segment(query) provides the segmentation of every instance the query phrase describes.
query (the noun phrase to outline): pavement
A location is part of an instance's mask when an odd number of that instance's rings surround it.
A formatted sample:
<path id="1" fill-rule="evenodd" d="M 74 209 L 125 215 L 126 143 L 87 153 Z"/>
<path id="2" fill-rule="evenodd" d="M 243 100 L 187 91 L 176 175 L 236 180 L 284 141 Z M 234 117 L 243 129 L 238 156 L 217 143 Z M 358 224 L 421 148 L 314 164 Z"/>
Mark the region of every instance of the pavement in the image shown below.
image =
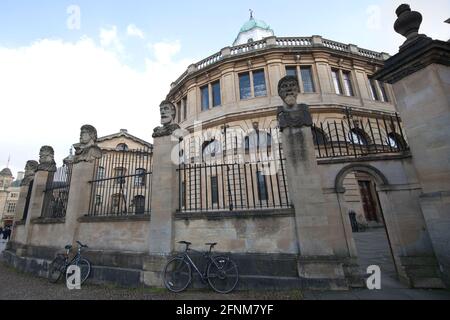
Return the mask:
<path id="1" fill-rule="evenodd" d="M 381 290 L 355 289 L 347 291 L 303 291 L 298 290 L 278 291 L 269 290 L 259 291 L 240 291 L 225 295 L 217 294 L 208 289 L 200 290 L 188 289 L 184 292 L 177 294 L 171 293 L 164 289 L 154 288 L 125 288 L 109 285 L 97 285 L 89 284 L 83 285 L 82 290 L 68 290 L 63 281 L 56 284 L 50 284 L 46 279 L 23 273 L 3 264 L 0 259 L 0 300 L 450 300 L 450 290 L 432 290 L 410 289 L 399 282 L 396 278 L 395 268 L 390 255 L 383 229 L 379 229 L 355 234 L 355 240 L 359 254 L 360 263 L 364 269 L 366 265 L 379 264 L 383 275 L 381 279 L 382 286 Z M 0 253 L 7 243 L 0 239 Z"/>

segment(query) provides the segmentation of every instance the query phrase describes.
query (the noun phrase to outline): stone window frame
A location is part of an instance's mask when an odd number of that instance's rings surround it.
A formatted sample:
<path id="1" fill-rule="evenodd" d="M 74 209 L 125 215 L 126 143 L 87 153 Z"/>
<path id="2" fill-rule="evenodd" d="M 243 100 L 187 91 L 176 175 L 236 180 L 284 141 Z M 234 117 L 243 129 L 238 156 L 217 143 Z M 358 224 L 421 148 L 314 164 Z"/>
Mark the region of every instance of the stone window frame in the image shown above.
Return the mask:
<path id="1" fill-rule="evenodd" d="M 217 77 L 219 78 L 212 80 L 207 83 L 202 84 L 198 86 L 198 96 L 199 106 L 200 112 L 206 112 L 215 108 L 221 107 L 223 104 L 223 89 L 222 84 L 221 77 Z M 218 82 L 219 84 L 220 96 L 220 100 L 221 104 L 214 106 L 213 95 L 213 90 L 212 86 Z M 202 105 L 202 89 L 204 88 L 207 87 L 208 89 L 208 108 L 204 109 Z M 186 96 L 179 101 L 182 101 L 186 99 L 185 111 L 187 108 L 187 98 Z M 186 121 L 185 117 L 182 121 Z M 187 112 L 185 115 L 187 116 Z"/>
<path id="2" fill-rule="evenodd" d="M 383 103 L 393 103 L 392 101 L 393 99 L 390 93 L 390 91 L 387 83 L 382 82 L 384 89 L 384 94 L 380 84 L 381 82 L 377 80 L 372 79 L 370 76 L 367 76 L 369 88 L 368 87 L 369 93 L 369 97 L 371 97 L 371 100 Z M 377 98 L 374 98 L 372 90 L 372 84 L 373 82 L 373 87 L 376 91 L 374 92 L 377 94 Z"/>
<path id="3" fill-rule="evenodd" d="M 146 187 L 147 182 L 146 181 L 147 171 L 145 168 L 141 167 L 135 169 L 135 176 L 133 180 L 133 185 L 135 188 L 138 187 Z"/>
<path id="4" fill-rule="evenodd" d="M 330 67 L 330 76 L 333 93 L 339 96 L 345 97 L 356 98 L 358 97 L 358 93 L 357 82 L 354 74 L 354 70 L 339 67 L 331 66 Z M 347 95 L 345 87 L 344 75 L 343 77 L 344 72 L 348 73 L 350 76 L 349 80 L 352 88 L 352 91 L 353 95 Z M 333 78 L 333 72 L 337 70 L 338 76 L 338 81 L 340 86 L 341 92 L 341 94 L 337 94 L 335 84 Z"/>
<path id="5" fill-rule="evenodd" d="M 7 206 L 7 208 L 6 212 L 9 213 L 15 213 L 16 209 L 16 207 L 17 203 L 15 202 L 8 202 L 6 208 Z"/>
<path id="6" fill-rule="evenodd" d="M 180 123 L 181 123 L 187 120 L 187 94 L 185 95 L 175 103 L 177 113 L 176 118 L 177 122 Z"/>
<path id="7" fill-rule="evenodd" d="M 302 63 L 304 64 L 286 64 L 284 65 L 285 75 L 287 75 L 287 68 L 296 68 L 296 75 L 299 85 L 301 95 L 302 94 L 316 94 L 318 93 L 318 89 L 317 77 L 315 71 L 315 64 L 311 63 L 310 64 L 306 64 Z M 313 91 L 311 92 L 305 92 L 304 87 L 303 80 L 301 74 L 301 69 L 304 68 L 310 68 L 311 75 L 313 87 Z"/>
<path id="8" fill-rule="evenodd" d="M 268 98 L 270 95 L 270 81 L 268 72 L 266 64 L 260 66 L 256 66 L 251 69 L 244 70 L 235 72 L 235 82 L 236 88 L 235 92 L 238 99 L 237 102 L 246 101 L 253 99 L 263 98 Z M 254 79 L 253 73 L 258 71 L 264 71 L 264 77 L 266 90 L 266 94 L 262 96 L 255 96 L 255 92 Z M 241 99 L 240 88 L 240 83 L 239 78 L 241 74 L 249 74 L 250 82 L 250 98 Z"/>
<path id="9" fill-rule="evenodd" d="M 125 151 L 125 152 L 129 150 L 129 146 L 125 143 L 120 143 L 116 146 L 115 150 L 118 151 Z"/>

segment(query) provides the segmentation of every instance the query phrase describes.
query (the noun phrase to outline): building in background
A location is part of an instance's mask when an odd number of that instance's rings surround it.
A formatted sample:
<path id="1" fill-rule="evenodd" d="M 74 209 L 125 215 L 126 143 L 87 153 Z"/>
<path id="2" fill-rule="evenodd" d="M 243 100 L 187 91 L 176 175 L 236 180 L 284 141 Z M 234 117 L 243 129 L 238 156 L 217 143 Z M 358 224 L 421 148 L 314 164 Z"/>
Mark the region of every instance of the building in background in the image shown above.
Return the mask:
<path id="1" fill-rule="evenodd" d="M 20 183 L 24 176 L 24 172 L 18 172 L 17 179 L 14 180 L 11 170 L 8 168 L 4 168 L 0 173 L 0 226 L 3 227 L 12 226 L 16 210 L 16 207 L 19 196 L 20 190 Z"/>

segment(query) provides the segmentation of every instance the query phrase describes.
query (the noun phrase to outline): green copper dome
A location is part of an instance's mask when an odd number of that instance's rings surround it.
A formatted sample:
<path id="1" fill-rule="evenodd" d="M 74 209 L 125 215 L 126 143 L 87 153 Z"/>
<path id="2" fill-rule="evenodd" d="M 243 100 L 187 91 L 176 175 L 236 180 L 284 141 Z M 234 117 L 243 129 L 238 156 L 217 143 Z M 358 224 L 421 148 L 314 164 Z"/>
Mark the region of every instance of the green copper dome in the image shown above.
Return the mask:
<path id="1" fill-rule="evenodd" d="M 271 30 L 269 25 L 267 25 L 264 21 L 260 20 L 257 20 L 252 17 L 251 19 L 244 24 L 240 30 L 240 33 L 249 31 L 255 28 L 260 28 L 266 30 Z"/>

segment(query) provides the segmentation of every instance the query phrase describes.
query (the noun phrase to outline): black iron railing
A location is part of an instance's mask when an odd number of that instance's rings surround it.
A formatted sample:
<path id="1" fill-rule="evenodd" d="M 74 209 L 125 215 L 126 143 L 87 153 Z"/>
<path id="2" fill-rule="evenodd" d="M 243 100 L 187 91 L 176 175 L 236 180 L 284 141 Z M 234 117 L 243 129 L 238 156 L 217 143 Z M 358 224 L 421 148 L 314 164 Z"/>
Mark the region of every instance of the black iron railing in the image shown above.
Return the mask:
<path id="1" fill-rule="evenodd" d="M 291 207 L 289 198 L 284 157 L 280 142 L 280 134 L 278 129 L 254 130 L 248 133 L 236 132 L 226 129 L 207 141 L 200 138 L 197 142 L 197 137 L 185 138 L 180 145 L 180 162 L 178 170 L 179 192 L 179 212 L 187 212 L 230 211 L 279 209 Z"/>
<path id="2" fill-rule="evenodd" d="M 349 108 L 346 107 L 343 118 L 336 120 L 329 120 L 314 123 L 312 130 L 314 143 L 316 147 L 316 154 L 318 158 L 356 157 L 356 158 L 373 154 L 388 153 L 400 153 L 409 150 L 408 144 L 404 135 L 401 120 L 397 114 L 380 113 L 374 114 L 370 117 L 354 112 Z"/>
<path id="3" fill-rule="evenodd" d="M 146 148 L 144 149 L 134 150 L 110 151 L 101 158 L 95 161 L 95 166 L 94 175 L 91 184 L 91 193 L 88 216 L 115 216 L 138 215 L 150 214 L 151 210 L 151 185 L 152 167 L 151 150 Z"/>
<path id="4" fill-rule="evenodd" d="M 73 166 L 71 163 L 65 163 L 62 167 L 58 168 L 56 172 L 51 172 L 48 177 L 45 191 L 43 208 L 42 211 L 42 217 L 49 218 L 64 218 L 66 215 L 69 196 L 70 186 L 72 174 L 72 170 Z M 28 210 L 25 210 L 25 220 L 26 218 L 26 214 Z"/>

